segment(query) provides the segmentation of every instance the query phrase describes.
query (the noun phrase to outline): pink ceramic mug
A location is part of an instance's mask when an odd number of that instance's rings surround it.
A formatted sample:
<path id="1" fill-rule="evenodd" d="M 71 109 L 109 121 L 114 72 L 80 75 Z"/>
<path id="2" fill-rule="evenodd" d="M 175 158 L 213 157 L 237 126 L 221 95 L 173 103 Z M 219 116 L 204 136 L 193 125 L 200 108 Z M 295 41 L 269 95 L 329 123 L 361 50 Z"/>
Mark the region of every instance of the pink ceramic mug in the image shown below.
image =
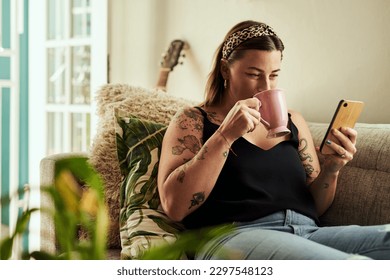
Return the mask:
<path id="1" fill-rule="evenodd" d="M 287 128 L 288 122 L 288 110 L 284 93 L 281 89 L 270 89 L 258 93 L 253 96 L 260 100 L 261 104 L 260 110 L 261 116 L 261 121 L 265 126 L 268 130 L 267 138 L 272 138 L 284 136 L 292 132 Z"/>

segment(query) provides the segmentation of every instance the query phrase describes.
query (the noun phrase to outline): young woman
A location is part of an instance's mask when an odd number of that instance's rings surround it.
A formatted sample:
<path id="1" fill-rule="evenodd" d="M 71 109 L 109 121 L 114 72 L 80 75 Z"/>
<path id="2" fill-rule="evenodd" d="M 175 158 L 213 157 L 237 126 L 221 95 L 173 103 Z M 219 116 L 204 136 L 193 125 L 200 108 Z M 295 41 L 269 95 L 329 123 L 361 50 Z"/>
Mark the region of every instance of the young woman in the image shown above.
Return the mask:
<path id="1" fill-rule="evenodd" d="M 276 138 L 267 138 L 267 130 L 261 122 L 260 101 L 252 96 L 258 92 L 277 87 L 284 47 L 283 43 L 270 26 L 260 22 L 246 21 L 238 24 L 231 29 L 218 49 L 206 90 L 206 98 L 200 107 L 186 108 L 178 112 L 169 126 L 164 138 L 158 174 L 158 186 L 163 209 L 171 219 L 182 222 L 189 229 L 229 223 L 237 226 L 231 234 L 210 241 L 196 257 L 209 259 L 221 257 L 221 252 L 231 252 L 231 258 L 250 259 L 328 259 L 369 258 L 390 259 L 390 231 L 384 226 L 362 227 L 357 226 L 329 227 L 319 227 L 318 217 L 326 211 L 333 201 L 340 169 L 352 159 L 356 151 L 357 132 L 350 128 L 332 131 L 341 144 L 327 141 L 327 145 L 336 152 L 327 156 L 322 166 L 320 165 L 309 129 L 304 119 L 299 113 L 289 110 L 289 127 L 291 134 Z"/>

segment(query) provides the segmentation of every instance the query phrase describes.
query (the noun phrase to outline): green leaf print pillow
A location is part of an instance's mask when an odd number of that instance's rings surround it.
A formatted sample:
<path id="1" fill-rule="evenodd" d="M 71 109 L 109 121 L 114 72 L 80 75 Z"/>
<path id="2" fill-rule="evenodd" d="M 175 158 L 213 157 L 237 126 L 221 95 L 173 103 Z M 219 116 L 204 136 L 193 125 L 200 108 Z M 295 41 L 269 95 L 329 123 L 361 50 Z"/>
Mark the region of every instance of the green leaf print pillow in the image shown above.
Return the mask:
<path id="1" fill-rule="evenodd" d="M 122 250 L 121 251 L 121 259 L 138 259 L 143 255 L 146 250 L 166 242 L 171 243 L 176 240 L 176 235 L 183 227 L 178 223 L 171 221 L 162 210 L 157 187 L 157 175 L 159 159 L 163 137 L 166 130 L 166 125 L 161 124 L 141 119 L 119 110 L 116 110 L 116 139 L 118 158 L 123 179 L 120 188 L 120 234 Z"/>

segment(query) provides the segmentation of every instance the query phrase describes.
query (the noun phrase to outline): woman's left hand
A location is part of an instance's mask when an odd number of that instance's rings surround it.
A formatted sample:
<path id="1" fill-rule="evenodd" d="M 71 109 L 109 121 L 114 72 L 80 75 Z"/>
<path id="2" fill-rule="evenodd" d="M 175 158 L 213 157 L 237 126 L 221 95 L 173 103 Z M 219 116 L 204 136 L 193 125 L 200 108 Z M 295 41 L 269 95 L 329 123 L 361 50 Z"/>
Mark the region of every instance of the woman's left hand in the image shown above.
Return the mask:
<path id="1" fill-rule="evenodd" d="M 324 168 L 330 172 L 337 172 L 350 161 L 352 160 L 357 150 L 356 147 L 357 131 L 351 128 L 343 127 L 339 130 L 335 129 L 332 130 L 332 134 L 337 138 L 340 144 L 334 142 L 328 141 L 325 144 L 333 150 L 334 150 L 335 154 L 328 155 L 325 157 Z"/>

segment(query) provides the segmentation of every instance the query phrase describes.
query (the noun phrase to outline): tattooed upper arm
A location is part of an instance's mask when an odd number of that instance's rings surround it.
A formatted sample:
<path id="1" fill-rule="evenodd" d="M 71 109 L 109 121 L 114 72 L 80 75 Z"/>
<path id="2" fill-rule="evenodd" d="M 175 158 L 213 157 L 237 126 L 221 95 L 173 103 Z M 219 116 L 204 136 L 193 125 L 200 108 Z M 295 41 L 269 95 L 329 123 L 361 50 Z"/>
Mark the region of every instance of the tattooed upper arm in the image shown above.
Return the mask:
<path id="1" fill-rule="evenodd" d="M 196 132 L 198 133 L 203 131 L 203 117 L 199 111 L 195 108 L 185 108 L 178 112 L 174 117 L 173 122 L 176 124 L 177 128 L 183 131 L 187 131 L 188 133 L 192 133 Z"/>
<path id="2" fill-rule="evenodd" d="M 170 149 L 173 156 L 182 156 L 184 161 L 188 161 L 188 158 L 192 158 L 199 153 L 202 147 L 203 143 L 202 136 L 203 138 L 203 117 L 201 113 L 195 108 L 185 108 L 176 114 L 172 122 L 172 123 L 175 128 L 175 135 L 172 140 Z M 201 153 L 199 157 L 203 157 Z"/>
<path id="3" fill-rule="evenodd" d="M 178 111 L 172 119 L 166 132 L 164 138 L 161 154 L 159 168 L 159 176 L 160 184 L 166 180 L 170 174 L 178 174 L 177 179 L 178 177 L 179 182 L 184 182 L 186 166 L 195 156 L 199 159 L 203 158 L 205 151 L 207 151 L 206 147 L 202 149 L 203 143 L 202 139 L 203 135 L 203 117 L 199 110 L 188 107 Z"/>

